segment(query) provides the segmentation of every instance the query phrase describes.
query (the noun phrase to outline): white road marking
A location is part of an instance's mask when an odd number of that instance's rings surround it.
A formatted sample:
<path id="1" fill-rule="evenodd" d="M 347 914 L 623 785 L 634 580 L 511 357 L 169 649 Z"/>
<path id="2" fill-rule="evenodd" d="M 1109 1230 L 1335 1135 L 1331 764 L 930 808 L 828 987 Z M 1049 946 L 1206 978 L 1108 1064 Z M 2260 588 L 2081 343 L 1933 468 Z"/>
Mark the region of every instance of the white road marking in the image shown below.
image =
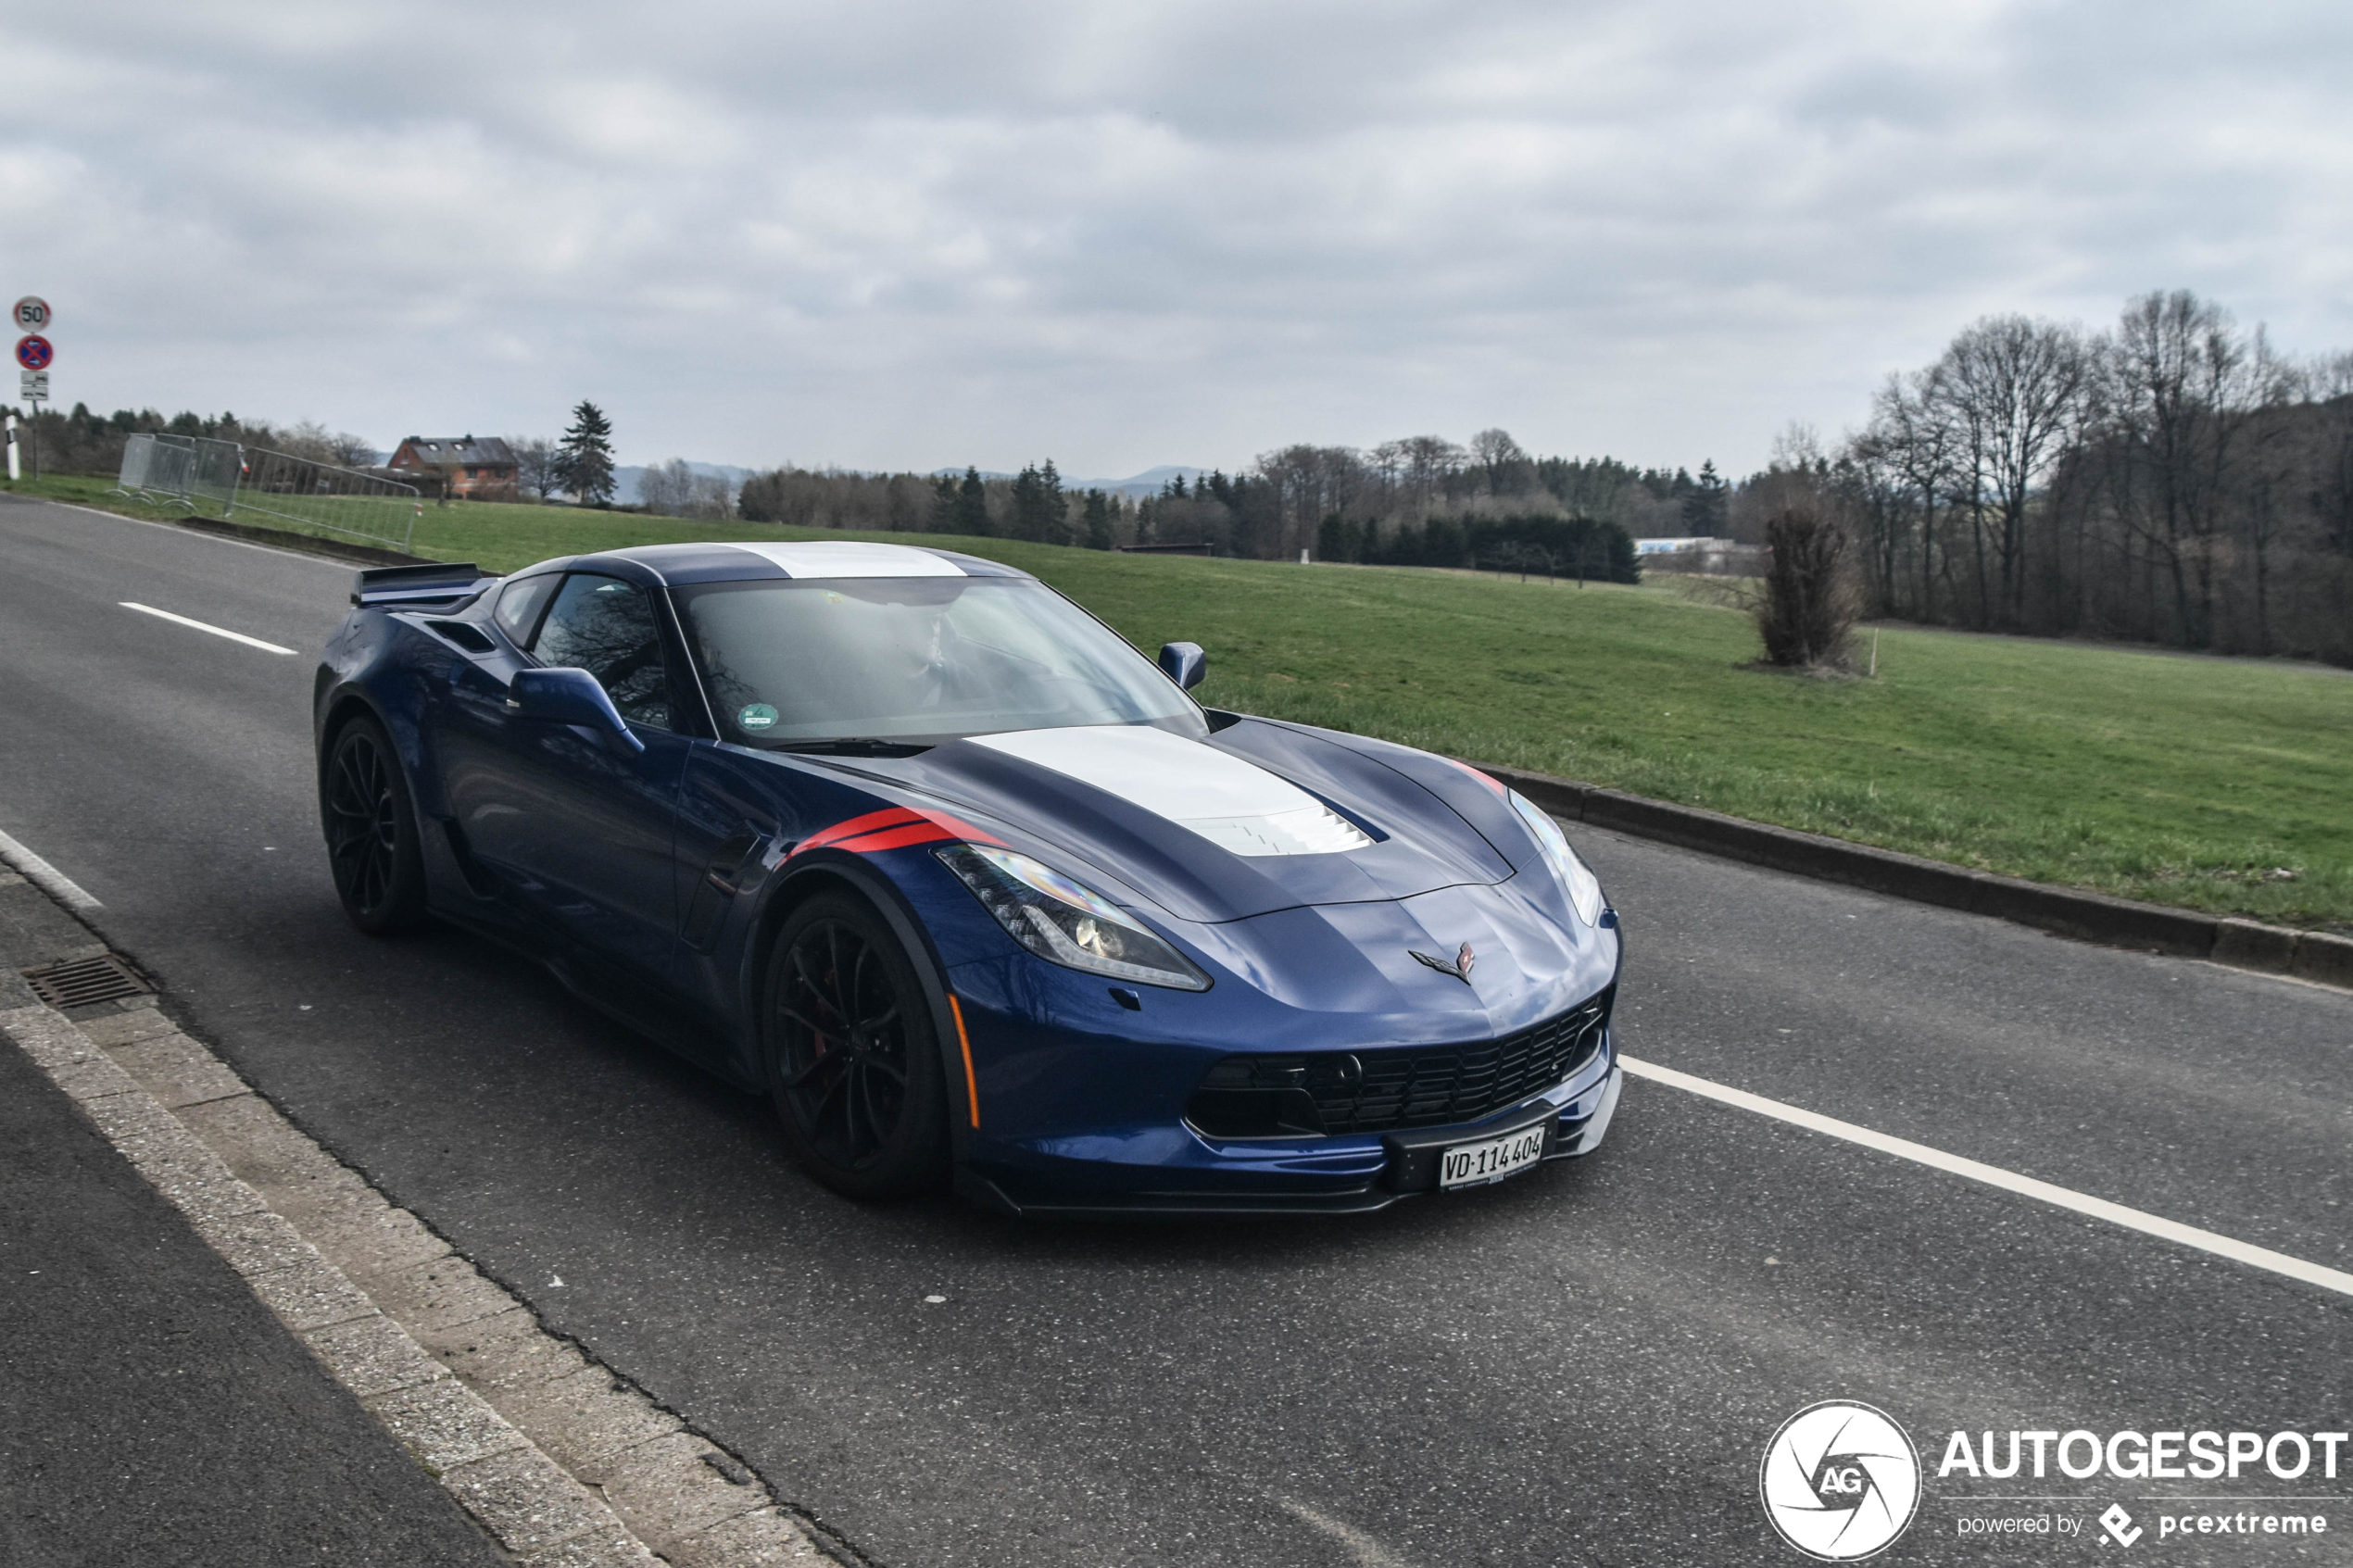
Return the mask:
<path id="1" fill-rule="evenodd" d="M 103 907 L 98 900 L 31 849 L 6 834 L 0 832 L 0 859 L 57 899 L 72 909 L 94 909 Z"/>
<path id="2" fill-rule="evenodd" d="M 2005 1190 L 2329 1290 L 2353 1296 L 2353 1274 L 2278 1252 L 1891 1135 L 1667 1068 L 1621 1056 L 1619 1064 L 1629 1073 Z"/>
<path id="3" fill-rule="evenodd" d="M 1274 1500 L 1306 1524 L 1340 1543 L 1361 1568 L 1413 1568 L 1412 1564 L 1368 1533 L 1322 1513 L 1307 1505 L 1290 1499 L 1277 1497 Z"/>
<path id="4" fill-rule="evenodd" d="M 264 641 L 245 634 L 148 606 L 130 601 L 120 601 L 121 607 L 259 649 L 272 654 L 293 656 L 297 650 Z"/>

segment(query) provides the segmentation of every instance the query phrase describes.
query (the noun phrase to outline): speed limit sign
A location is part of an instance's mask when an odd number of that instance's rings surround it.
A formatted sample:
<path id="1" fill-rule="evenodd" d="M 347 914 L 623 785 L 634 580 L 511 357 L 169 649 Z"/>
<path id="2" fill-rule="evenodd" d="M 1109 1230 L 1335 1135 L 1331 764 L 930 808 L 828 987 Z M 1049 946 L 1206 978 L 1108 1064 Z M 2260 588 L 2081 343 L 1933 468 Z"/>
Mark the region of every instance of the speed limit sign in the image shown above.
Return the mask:
<path id="1" fill-rule="evenodd" d="M 45 301 L 36 296 L 25 296 L 17 301 L 13 308 L 13 319 L 18 329 L 24 333 L 39 332 L 52 324 L 53 317 L 50 307 Z"/>

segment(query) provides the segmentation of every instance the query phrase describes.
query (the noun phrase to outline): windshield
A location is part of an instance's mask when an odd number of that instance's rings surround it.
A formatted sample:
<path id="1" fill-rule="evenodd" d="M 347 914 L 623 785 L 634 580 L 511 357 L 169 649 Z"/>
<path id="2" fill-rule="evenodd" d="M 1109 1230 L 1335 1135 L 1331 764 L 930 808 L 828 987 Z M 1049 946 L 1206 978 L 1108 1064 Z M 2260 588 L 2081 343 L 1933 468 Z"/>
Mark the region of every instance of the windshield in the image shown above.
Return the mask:
<path id="1" fill-rule="evenodd" d="M 736 742 L 770 745 L 855 738 L 912 741 L 1038 728 L 1152 722 L 1190 734 L 1206 733 L 1200 711 L 1179 689 L 1119 637 L 1043 584 L 1021 578 L 925 577 L 725 583 L 673 589 L 724 734 Z"/>

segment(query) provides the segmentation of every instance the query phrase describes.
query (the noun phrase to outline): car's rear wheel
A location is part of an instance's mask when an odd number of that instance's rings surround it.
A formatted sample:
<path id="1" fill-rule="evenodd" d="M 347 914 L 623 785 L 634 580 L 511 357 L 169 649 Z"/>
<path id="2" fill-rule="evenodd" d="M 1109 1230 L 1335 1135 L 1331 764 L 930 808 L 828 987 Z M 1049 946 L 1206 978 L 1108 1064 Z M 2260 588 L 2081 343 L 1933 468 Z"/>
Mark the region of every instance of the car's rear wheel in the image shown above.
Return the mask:
<path id="1" fill-rule="evenodd" d="M 414 930 L 427 919 L 424 875 L 416 816 L 404 771 L 388 734 L 375 720 L 361 717 L 346 723 L 335 736 L 321 779 L 321 809 L 333 879 L 346 913 L 355 926 L 370 935 L 392 935 Z"/>
<path id="2" fill-rule="evenodd" d="M 813 1177 L 844 1195 L 865 1199 L 906 1195 L 935 1184 L 947 1167 L 946 1093 L 935 1028 L 913 962 L 884 920 L 865 900 L 847 891 L 820 893 L 790 912 L 774 943 L 764 985 L 762 1029 L 772 1094 L 792 1153 Z"/>

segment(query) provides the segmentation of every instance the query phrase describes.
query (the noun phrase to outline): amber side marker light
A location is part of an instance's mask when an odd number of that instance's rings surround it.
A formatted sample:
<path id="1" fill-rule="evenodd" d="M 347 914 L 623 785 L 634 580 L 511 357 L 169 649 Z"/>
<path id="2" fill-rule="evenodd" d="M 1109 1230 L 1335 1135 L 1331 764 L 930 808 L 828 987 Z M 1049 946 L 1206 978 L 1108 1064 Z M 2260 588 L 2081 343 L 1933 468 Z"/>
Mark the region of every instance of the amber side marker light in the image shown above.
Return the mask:
<path id="1" fill-rule="evenodd" d="M 958 998 L 951 994 L 948 997 L 959 1040 L 967 1085 L 970 1125 L 976 1130 L 980 1125 L 975 1076 L 968 1035 Z"/>

